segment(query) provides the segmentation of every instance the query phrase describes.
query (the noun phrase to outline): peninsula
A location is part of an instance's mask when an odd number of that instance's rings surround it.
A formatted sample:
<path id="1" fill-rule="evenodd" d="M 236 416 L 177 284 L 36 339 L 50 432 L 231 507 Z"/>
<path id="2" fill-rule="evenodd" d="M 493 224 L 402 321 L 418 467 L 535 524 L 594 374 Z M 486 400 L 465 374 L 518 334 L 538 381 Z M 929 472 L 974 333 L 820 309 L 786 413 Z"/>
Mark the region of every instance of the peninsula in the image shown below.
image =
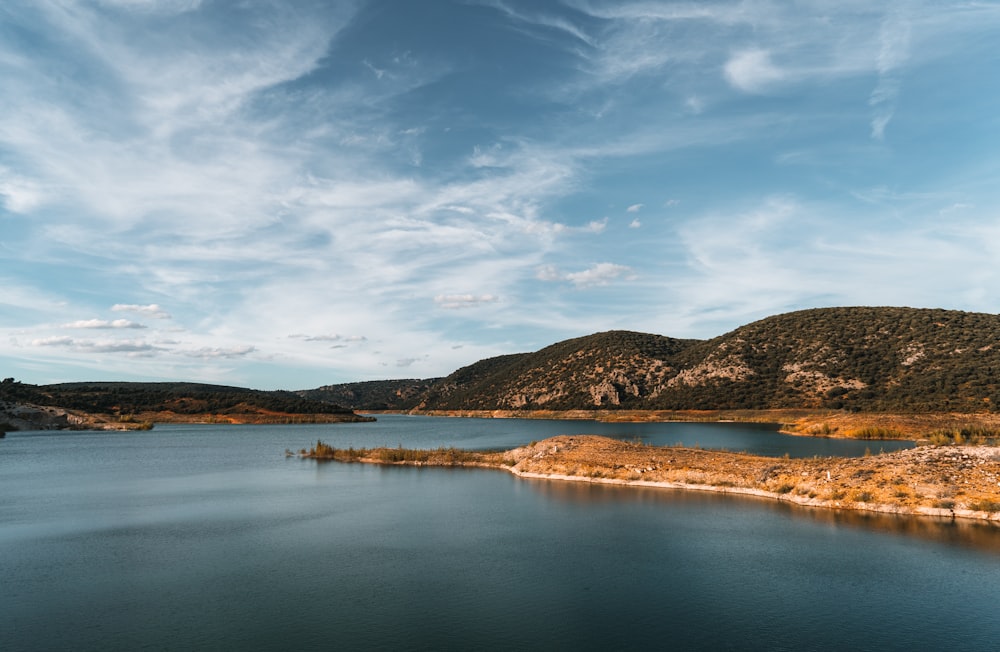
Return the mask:
<path id="1" fill-rule="evenodd" d="M 777 458 L 722 451 L 674 447 L 654 447 L 590 435 L 584 436 L 560 436 L 503 452 L 479 452 L 456 449 L 416 450 L 399 448 L 337 449 L 320 442 L 310 450 L 299 451 L 301 457 L 321 460 L 421 466 L 455 466 L 501 469 L 525 478 L 720 492 L 757 496 L 812 507 L 973 519 L 1000 523 L 1000 448 L 993 446 L 922 446 L 912 449 L 857 458 Z"/>

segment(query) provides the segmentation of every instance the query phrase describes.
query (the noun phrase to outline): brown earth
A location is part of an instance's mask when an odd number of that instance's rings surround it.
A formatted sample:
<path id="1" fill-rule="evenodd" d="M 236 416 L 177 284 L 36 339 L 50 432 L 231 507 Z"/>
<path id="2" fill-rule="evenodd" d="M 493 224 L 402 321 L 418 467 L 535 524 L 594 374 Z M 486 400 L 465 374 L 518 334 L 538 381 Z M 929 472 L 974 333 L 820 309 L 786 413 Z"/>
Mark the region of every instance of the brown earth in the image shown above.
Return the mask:
<path id="1" fill-rule="evenodd" d="M 473 466 L 505 469 L 521 477 L 697 490 L 754 495 L 814 507 L 977 519 L 1000 523 L 1000 448 L 989 446 L 928 446 L 859 458 L 821 458 L 797 459 L 764 457 L 739 453 L 672 447 L 653 447 L 594 436 L 559 436 L 509 451 L 488 453 L 442 449 L 434 451 L 412 451 L 401 449 L 339 450 L 321 445 L 311 451 L 302 451 L 305 457 L 376 463 L 451 466 Z"/>

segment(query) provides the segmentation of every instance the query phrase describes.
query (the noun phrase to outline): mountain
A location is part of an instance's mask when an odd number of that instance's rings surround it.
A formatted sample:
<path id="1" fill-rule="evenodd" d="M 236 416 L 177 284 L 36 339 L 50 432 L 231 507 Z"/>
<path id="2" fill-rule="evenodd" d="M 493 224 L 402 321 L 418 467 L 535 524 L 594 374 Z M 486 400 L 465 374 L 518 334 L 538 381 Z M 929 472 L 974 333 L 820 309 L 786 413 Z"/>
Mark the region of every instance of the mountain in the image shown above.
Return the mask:
<path id="1" fill-rule="evenodd" d="M 805 310 L 769 317 L 708 340 L 681 339 L 628 331 L 610 331 L 562 341 L 532 353 L 518 353 L 481 360 L 440 379 L 379 381 L 333 385 L 297 392 L 271 392 L 196 383 L 71 383 L 35 386 L 7 379 L 0 383 L 0 422 L 27 419 L 29 413 L 16 406 L 43 406 L 60 410 L 34 411 L 31 419 L 79 425 L 80 414 L 97 415 L 109 424 L 138 419 L 146 421 L 222 420 L 246 423 L 359 420 L 352 410 L 562 410 L 579 409 L 694 410 L 824 408 L 877 412 L 1000 412 L 1000 315 L 933 309 L 856 307 Z"/>
<path id="2" fill-rule="evenodd" d="M 584 407 L 640 408 L 662 377 L 675 371 L 671 365 L 674 357 L 697 342 L 628 331 L 611 331 L 560 342 L 531 354 L 516 354 L 487 359 L 458 370 L 433 386 L 419 406 L 423 409 L 574 409 Z"/>
<path id="3" fill-rule="evenodd" d="M 932 309 L 853 307 L 804 310 L 766 318 L 709 340 L 685 340 L 628 331 L 610 331 L 560 342 L 535 352 L 489 358 L 460 369 L 445 378 L 429 382 L 418 398 L 411 392 L 397 409 L 450 410 L 545 409 L 656 409 L 660 410 L 810 408 L 912 412 L 933 411 L 978 412 L 1000 409 L 1000 315 Z M 416 393 L 419 381 L 402 381 Z"/>

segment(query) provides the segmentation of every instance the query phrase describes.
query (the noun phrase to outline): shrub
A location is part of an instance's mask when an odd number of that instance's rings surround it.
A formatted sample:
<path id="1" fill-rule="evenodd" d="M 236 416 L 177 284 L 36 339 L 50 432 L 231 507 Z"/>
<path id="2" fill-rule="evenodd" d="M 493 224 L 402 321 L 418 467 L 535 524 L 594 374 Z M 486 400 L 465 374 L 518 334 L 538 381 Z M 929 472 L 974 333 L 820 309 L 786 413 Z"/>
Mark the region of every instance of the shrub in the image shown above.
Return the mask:
<path id="1" fill-rule="evenodd" d="M 979 425 L 965 425 L 967 426 L 939 429 L 931 432 L 929 436 L 930 442 L 935 445 L 965 444 L 974 445 L 986 444 L 995 445 L 996 441 L 1000 436 L 1000 429 Z"/>
<path id="2" fill-rule="evenodd" d="M 969 509 L 977 511 L 992 512 L 1000 512 L 1000 502 L 989 499 L 983 499 L 969 503 Z"/>
<path id="3" fill-rule="evenodd" d="M 849 432 L 847 436 L 860 439 L 903 439 L 908 438 L 906 434 L 900 431 L 890 427 L 872 426 L 867 426 Z"/>

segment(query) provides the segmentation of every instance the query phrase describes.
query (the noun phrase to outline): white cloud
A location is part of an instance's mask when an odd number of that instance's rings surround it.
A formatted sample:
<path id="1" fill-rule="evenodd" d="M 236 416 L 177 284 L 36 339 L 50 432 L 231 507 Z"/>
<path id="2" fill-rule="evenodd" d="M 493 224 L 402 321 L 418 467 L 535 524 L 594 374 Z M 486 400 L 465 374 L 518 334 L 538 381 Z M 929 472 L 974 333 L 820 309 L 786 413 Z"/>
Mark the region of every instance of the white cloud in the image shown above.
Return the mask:
<path id="1" fill-rule="evenodd" d="M 169 14 L 179 14 L 195 10 L 202 4 L 202 0 L 97 0 L 102 5 L 146 13 Z"/>
<path id="2" fill-rule="evenodd" d="M 637 217 L 630 222 L 629 227 L 629 228 L 636 229 L 641 228 L 642 224 L 640 220 Z"/>
<path id="3" fill-rule="evenodd" d="M 626 210 L 626 212 L 631 213 L 637 213 L 643 208 L 644 204 L 638 203 L 629 206 Z"/>
<path id="4" fill-rule="evenodd" d="M 207 359 L 231 359 L 244 357 L 256 351 L 256 347 L 252 345 L 241 345 L 243 346 L 225 347 L 207 347 L 191 350 L 181 351 L 182 354 L 192 358 Z"/>
<path id="5" fill-rule="evenodd" d="M 706 107 L 705 99 L 694 95 L 692 95 L 685 98 L 684 103 L 686 110 L 693 114 L 697 115 L 703 113 Z"/>
<path id="6" fill-rule="evenodd" d="M 605 262 L 596 264 L 587 269 L 581 271 L 565 273 L 561 271 L 555 266 L 547 265 L 540 267 L 536 270 L 536 278 L 545 281 L 567 281 L 579 288 L 608 285 L 613 281 L 622 278 L 633 281 L 636 277 L 631 268 L 627 266 Z"/>
<path id="7" fill-rule="evenodd" d="M 76 329 L 143 329 L 147 327 L 143 324 L 124 319 L 110 320 L 90 319 L 92 320 L 80 320 L 68 323 L 62 327 Z"/>
<path id="8" fill-rule="evenodd" d="M 469 294 L 449 294 L 447 295 L 439 295 L 434 298 L 434 302 L 440 307 L 444 309 L 459 309 L 475 307 L 484 304 L 495 303 L 500 300 L 498 296 L 490 294 L 477 295 Z"/>
<path id="9" fill-rule="evenodd" d="M 368 60 L 364 59 L 361 63 L 367 68 L 374 74 L 377 79 L 381 80 L 385 74 L 387 70 L 378 68 Z"/>
<path id="10" fill-rule="evenodd" d="M 142 314 L 152 318 L 161 319 L 171 319 L 171 315 L 157 304 L 142 305 L 134 304 L 115 304 L 110 309 L 115 312 L 132 312 Z"/>
<path id="11" fill-rule="evenodd" d="M 30 342 L 32 346 L 72 346 L 74 342 L 73 338 L 66 336 L 52 336 L 48 337 L 35 339 Z"/>
<path id="12" fill-rule="evenodd" d="M 13 213 L 28 213 L 40 206 L 43 202 L 44 196 L 38 184 L 30 179 L 13 173 L 0 166 L 0 204 Z"/>
<path id="13" fill-rule="evenodd" d="M 960 212 L 975 208 L 974 204 L 962 202 L 956 202 L 948 206 L 939 210 L 939 214 L 943 216 L 948 216 Z"/>
<path id="14" fill-rule="evenodd" d="M 142 340 L 80 340 L 64 336 L 54 336 L 30 341 L 33 346 L 44 347 L 65 347 L 79 353 L 146 353 L 161 350 L 156 346 Z"/>
<path id="15" fill-rule="evenodd" d="M 757 49 L 736 52 L 727 62 L 724 67 L 724 73 L 728 82 L 739 90 L 750 93 L 762 93 L 786 79 L 787 74 L 772 63 L 770 51 Z"/>
<path id="16" fill-rule="evenodd" d="M 556 266 L 552 265 L 544 265 L 537 268 L 536 273 L 536 278 L 543 281 L 558 281 L 564 279 L 564 275 L 560 272 Z"/>
<path id="17" fill-rule="evenodd" d="M 599 285 L 607 285 L 612 281 L 623 277 L 627 280 L 634 279 L 631 268 L 627 266 L 604 262 L 606 263 L 599 263 L 585 270 L 566 274 L 564 278 L 579 287 L 587 287 Z"/>
<path id="18" fill-rule="evenodd" d="M 492 7 L 520 23 L 547 28 L 566 34 L 577 40 L 589 45 L 594 45 L 594 40 L 582 29 L 567 18 L 539 13 L 530 14 L 518 11 L 500 0 L 480 0 L 480 4 Z"/>
<path id="19" fill-rule="evenodd" d="M 357 335 L 352 335 L 346 336 L 338 334 L 304 335 L 306 334 L 292 334 L 289 338 L 312 342 L 347 342 L 351 343 L 367 341 L 368 337 Z"/>
<path id="20" fill-rule="evenodd" d="M 910 34 L 911 29 L 909 21 L 899 12 L 892 12 L 883 19 L 879 34 L 880 45 L 877 60 L 878 82 L 869 99 L 869 104 L 873 110 L 871 122 L 871 137 L 876 140 L 883 140 L 885 131 L 895 112 L 901 83 L 895 74 L 896 70 L 905 64 L 909 56 Z"/>

